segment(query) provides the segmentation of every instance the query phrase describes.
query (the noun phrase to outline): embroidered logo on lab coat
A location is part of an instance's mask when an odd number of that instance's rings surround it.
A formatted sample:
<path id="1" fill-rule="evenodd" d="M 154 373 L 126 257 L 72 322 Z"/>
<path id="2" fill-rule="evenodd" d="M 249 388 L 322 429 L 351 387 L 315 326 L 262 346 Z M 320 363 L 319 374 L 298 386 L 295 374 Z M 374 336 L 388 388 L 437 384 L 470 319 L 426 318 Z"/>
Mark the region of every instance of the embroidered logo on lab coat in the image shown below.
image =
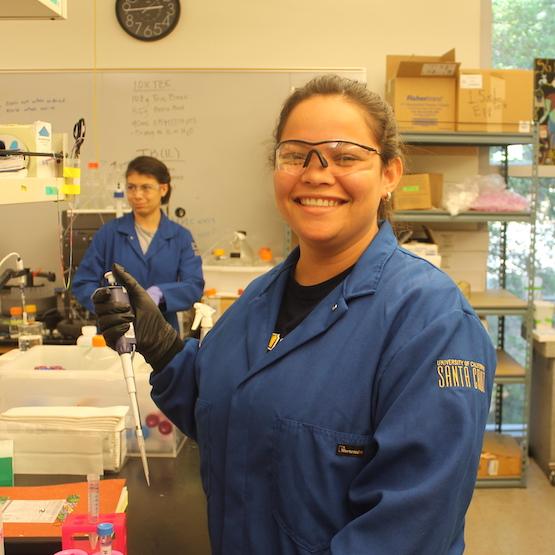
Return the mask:
<path id="1" fill-rule="evenodd" d="M 336 449 L 336 455 L 340 456 L 355 457 L 364 457 L 364 446 L 358 445 L 337 444 Z"/>
<path id="2" fill-rule="evenodd" d="M 273 350 L 280 340 L 280 335 L 281 334 L 273 332 L 271 336 L 267 346 L 267 350 L 269 351 Z"/>
<path id="3" fill-rule="evenodd" d="M 462 388 L 475 389 L 485 394 L 485 378 L 486 370 L 484 365 L 478 362 L 466 360 L 452 359 L 442 359 L 436 361 L 436 366 L 438 378 L 438 384 L 440 388 L 454 388 L 452 387 Z"/>

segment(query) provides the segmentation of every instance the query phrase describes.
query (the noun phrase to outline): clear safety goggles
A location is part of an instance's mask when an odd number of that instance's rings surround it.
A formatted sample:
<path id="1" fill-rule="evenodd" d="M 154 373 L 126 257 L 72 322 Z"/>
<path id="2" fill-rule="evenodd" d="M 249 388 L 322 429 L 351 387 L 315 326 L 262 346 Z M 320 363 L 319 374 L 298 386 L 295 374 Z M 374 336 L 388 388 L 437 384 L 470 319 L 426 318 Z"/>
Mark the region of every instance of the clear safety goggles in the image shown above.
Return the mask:
<path id="1" fill-rule="evenodd" d="M 275 169 L 293 175 L 301 175 L 309 165 L 313 156 L 319 161 L 322 167 L 329 169 L 334 176 L 343 176 L 371 168 L 371 158 L 376 154 L 381 157 L 381 153 L 375 148 L 349 141 L 329 140 L 314 143 L 300 140 L 284 140 L 277 145 L 275 153 Z"/>

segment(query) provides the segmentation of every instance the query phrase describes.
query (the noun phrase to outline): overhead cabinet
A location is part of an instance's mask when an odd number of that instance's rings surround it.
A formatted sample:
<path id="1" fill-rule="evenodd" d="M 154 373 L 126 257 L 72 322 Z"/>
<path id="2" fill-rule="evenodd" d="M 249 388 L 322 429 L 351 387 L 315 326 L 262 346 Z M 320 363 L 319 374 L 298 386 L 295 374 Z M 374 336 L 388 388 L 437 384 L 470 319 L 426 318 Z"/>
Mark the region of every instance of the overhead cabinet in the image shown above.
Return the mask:
<path id="1" fill-rule="evenodd" d="M 67 0 L 2 0 L 0 3 L 0 19 L 67 19 Z"/>

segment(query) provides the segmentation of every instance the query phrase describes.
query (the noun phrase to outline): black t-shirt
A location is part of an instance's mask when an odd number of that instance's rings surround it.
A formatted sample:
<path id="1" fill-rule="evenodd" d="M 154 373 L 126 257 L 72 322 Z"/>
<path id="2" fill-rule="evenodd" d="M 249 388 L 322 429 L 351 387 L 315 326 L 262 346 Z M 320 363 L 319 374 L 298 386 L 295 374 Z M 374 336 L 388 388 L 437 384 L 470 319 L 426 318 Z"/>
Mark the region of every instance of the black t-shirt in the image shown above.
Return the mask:
<path id="1" fill-rule="evenodd" d="M 317 304 L 340 283 L 352 271 L 353 265 L 346 270 L 330 279 L 316 285 L 304 286 L 297 283 L 294 278 L 294 268 L 290 272 L 282 300 L 274 331 L 274 335 L 278 335 L 279 338 L 283 338 L 302 322 Z"/>

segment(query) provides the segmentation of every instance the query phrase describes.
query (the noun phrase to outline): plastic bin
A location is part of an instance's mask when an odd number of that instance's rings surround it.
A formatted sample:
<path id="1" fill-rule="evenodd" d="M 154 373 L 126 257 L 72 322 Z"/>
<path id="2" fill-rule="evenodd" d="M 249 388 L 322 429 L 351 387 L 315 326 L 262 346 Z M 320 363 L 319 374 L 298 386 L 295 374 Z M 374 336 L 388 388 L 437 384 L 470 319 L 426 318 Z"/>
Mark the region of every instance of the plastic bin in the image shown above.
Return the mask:
<path id="1" fill-rule="evenodd" d="M 25 352 L 14 350 L 0 356 L 0 412 L 19 406 L 99 406 L 130 405 L 118 355 L 108 347 L 90 347 L 38 345 Z M 134 361 L 139 406 L 142 418 L 146 449 L 149 456 L 159 456 L 176 457 L 185 440 L 185 436 L 171 424 L 151 400 L 149 378 L 151 368 L 140 354 L 136 354 Z M 126 421 L 127 455 L 138 455 L 131 410 Z"/>

